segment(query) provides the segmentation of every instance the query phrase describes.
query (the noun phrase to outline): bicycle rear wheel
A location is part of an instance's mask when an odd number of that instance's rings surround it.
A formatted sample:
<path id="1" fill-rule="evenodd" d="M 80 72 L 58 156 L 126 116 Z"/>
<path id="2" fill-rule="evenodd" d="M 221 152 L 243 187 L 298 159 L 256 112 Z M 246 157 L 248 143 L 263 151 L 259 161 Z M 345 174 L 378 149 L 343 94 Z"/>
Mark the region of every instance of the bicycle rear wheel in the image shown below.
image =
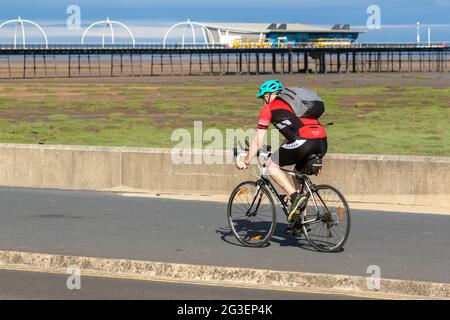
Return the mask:
<path id="1" fill-rule="evenodd" d="M 312 194 L 308 199 L 307 207 L 301 217 L 303 233 L 312 247 L 321 252 L 336 252 L 342 249 L 348 238 L 350 231 L 350 210 L 346 200 L 342 194 L 334 187 L 326 185 L 321 185 L 316 187 Z"/>
<path id="2" fill-rule="evenodd" d="M 251 181 L 249 182 L 244 182 L 237 186 L 230 196 L 227 212 L 229 225 L 233 234 L 239 242 L 245 246 L 252 247 L 258 247 L 263 245 L 270 240 L 274 232 L 276 224 L 276 214 L 275 205 L 269 191 L 263 186 L 258 186 L 256 182 Z"/>

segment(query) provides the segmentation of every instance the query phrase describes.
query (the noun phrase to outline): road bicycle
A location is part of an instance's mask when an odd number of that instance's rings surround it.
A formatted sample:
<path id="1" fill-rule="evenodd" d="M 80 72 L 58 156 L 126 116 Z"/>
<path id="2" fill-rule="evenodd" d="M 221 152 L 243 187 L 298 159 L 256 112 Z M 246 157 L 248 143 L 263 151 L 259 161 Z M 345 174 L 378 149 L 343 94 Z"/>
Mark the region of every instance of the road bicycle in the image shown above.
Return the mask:
<path id="1" fill-rule="evenodd" d="M 331 185 L 314 185 L 309 176 L 318 174 L 321 167 L 321 155 L 312 154 L 308 157 L 305 169 L 300 172 L 281 169 L 297 181 L 300 193 L 307 197 L 307 201 L 299 208 L 300 214 L 295 216 L 292 222 L 288 225 L 292 235 L 304 235 L 309 244 L 319 252 L 336 252 L 341 251 L 349 236 L 350 230 L 350 210 L 347 202 L 341 192 Z M 261 247 L 268 243 L 273 235 L 276 225 L 276 207 L 273 199 L 276 199 L 287 218 L 289 214 L 289 197 L 278 192 L 271 180 L 266 165 L 272 154 L 270 145 L 265 147 L 257 153 L 260 175 L 252 173 L 259 178 L 255 181 L 248 181 L 240 183 L 233 191 L 229 199 L 227 210 L 227 217 L 232 233 L 241 244 L 248 247 Z M 237 147 L 233 149 L 235 158 L 242 157 L 248 150 L 248 141 L 247 148 L 239 153 Z M 311 168 L 311 163 L 317 165 L 320 169 Z"/>

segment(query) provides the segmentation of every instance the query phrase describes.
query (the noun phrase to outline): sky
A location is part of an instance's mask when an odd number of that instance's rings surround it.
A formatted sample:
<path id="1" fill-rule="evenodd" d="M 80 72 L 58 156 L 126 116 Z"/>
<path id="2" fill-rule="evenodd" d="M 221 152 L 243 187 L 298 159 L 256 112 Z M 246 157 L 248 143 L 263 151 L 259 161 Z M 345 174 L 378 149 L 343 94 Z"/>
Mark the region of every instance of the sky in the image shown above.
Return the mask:
<path id="1" fill-rule="evenodd" d="M 132 29 L 139 41 L 152 42 L 161 41 L 167 28 L 176 22 L 189 20 L 196 21 L 221 22 L 301 23 L 331 26 L 338 23 L 351 25 L 357 27 L 365 27 L 368 17 L 367 8 L 371 5 L 379 5 L 381 12 L 381 30 L 371 30 L 360 37 L 360 42 L 416 42 L 416 22 L 421 22 L 421 39 L 426 42 L 429 27 L 431 29 L 432 41 L 450 41 L 450 0 L 344 0 L 340 1 L 324 0 L 305 1 L 301 0 L 245 0 L 167 0 L 163 1 L 143 0 L 20 0 L 10 1 L 2 0 L 0 12 L 0 22 L 20 17 L 38 22 L 46 31 L 50 41 L 78 41 L 84 29 L 94 21 L 103 20 L 107 17 L 123 22 Z M 70 5 L 78 5 L 81 11 L 81 30 L 67 30 L 66 21 L 69 16 L 66 11 Z M 0 42 L 7 42 L 13 31 L 13 26 L 0 32 Z M 38 42 L 39 36 L 36 30 L 29 30 L 29 38 Z M 125 37 L 125 32 L 118 30 L 116 36 Z"/>

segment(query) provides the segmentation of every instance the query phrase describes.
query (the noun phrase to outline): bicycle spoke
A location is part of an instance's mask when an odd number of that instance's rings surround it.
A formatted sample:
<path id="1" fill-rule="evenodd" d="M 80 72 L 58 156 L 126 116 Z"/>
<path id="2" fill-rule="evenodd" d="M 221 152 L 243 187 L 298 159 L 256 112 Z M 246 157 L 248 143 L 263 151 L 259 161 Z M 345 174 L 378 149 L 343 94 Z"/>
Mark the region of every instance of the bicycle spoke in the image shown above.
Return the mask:
<path id="1" fill-rule="evenodd" d="M 250 204 L 249 206 L 249 203 L 247 207 L 244 203 L 238 203 L 237 205 L 245 211 L 248 211 Z"/>
<path id="2" fill-rule="evenodd" d="M 246 217 L 245 213 L 244 215 L 238 216 L 233 218 L 233 219 L 237 219 Z"/>
<path id="3" fill-rule="evenodd" d="M 243 209 L 239 207 L 235 208 L 235 210 L 240 210 L 238 211 L 232 211 L 238 213 L 242 213 L 246 214 L 248 210 L 249 209 Z"/>
<path id="4" fill-rule="evenodd" d="M 337 239 L 334 244 L 334 246 L 340 245 L 338 244 L 341 242 L 342 238 L 343 237 L 339 236 L 333 228 L 330 228 L 332 235 L 333 233 L 337 235 Z M 335 239 L 334 237 L 333 235 L 333 239 Z"/>

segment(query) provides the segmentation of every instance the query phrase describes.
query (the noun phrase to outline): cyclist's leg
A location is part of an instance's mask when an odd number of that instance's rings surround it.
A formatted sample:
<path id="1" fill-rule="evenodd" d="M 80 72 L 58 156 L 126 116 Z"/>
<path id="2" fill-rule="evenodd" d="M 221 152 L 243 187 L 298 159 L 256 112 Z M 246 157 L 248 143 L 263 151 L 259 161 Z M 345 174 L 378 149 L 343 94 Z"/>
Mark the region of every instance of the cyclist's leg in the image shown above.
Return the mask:
<path id="1" fill-rule="evenodd" d="M 321 154 L 322 158 L 326 150 L 324 146 L 326 147 L 326 139 L 308 139 L 296 149 L 297 157 L 295 171 L 301 171 L 304 167 L 306 163 L 308 157 L 312 154 Z M 294 218 L 296 216 L 301 213 L 306 206 L 307 200 L 307 196 L 305 190 L 301 190 L 301 187 L 296 178 L 293 179 L 295 188 L 299 191 L 299 197 L 300 199 L 292 209 L 288 217 L 288 221 L 291 222 Z"/>
<path id="2" fill-rule="evenodd" d="M 289 179 L 285 173 L 281 170 L 279 165 L 273 161 L 268 160 L 267 167 L 270 175 L 277 184 L 289 195 L 291 195 L 296 192 L 296 190 Z M 296 163 L 291 163 L 294 164 Z"/>
<path id="3" fill-rule="evenodd" d="M 294 141 L 289 143 L 283 143 L 279 150 L 275 152 L 272 158 L 274 165 L 270 168 L 269 172 L 273 177 L 276 182 L 287 192 L 289 196 L 291 201 L 291 205 L 289 210 L 288 221 L 290 222 L 295 214 L 298 208 L 302 203 L 306 201 L 306 197 L 300 194 L 297 190 L 284 172 L 279 169 L 279 167 L 297 164 L 297 160 L 299 157 L 299 152 L 304 144 L 308 141 L 300 138 Z"/>
<path id="4" fill-rule="evenodd" d="M 281 147 L 273 154 L 270 160 L 267 164 L 267 167 L 270 175 L 277 184 L 290 196 L 297 191 L 288 177 L 280 168 L 285 166 L 294 165 L 297 163 L 297 153 L 296 148 L 304 142 L 288 143 L 287 142 L 286 138 L 282 143 Z"/>
<path id="5" fill-rule="evenodd" d="M 308 139 L 303 145 L 298 148 L 297 153 L 298 157 L 296 163 L 294 171 L 301 172 L 305 165 L 307 157 L 312 154 L 321 154 L 323 158 L 327 151 L 327 139 L 325 138 L 323 139 Z M 298 210 L 290 214 L 287 221 L 292 221 L 295 215 L 299 214 L 303 210 L 306 203 L 307 198 L 303 192 L 300 206 L 299 204 Z M 291 234 L 294 232 L 298 235 L 303 232 L 298 230 L 300 225 L 293 224 L 285 231 Z M 293 180 L 295 188 L 300 191 L 302 186 L 301 186 L 299 182 L 294 178 Z"/>

